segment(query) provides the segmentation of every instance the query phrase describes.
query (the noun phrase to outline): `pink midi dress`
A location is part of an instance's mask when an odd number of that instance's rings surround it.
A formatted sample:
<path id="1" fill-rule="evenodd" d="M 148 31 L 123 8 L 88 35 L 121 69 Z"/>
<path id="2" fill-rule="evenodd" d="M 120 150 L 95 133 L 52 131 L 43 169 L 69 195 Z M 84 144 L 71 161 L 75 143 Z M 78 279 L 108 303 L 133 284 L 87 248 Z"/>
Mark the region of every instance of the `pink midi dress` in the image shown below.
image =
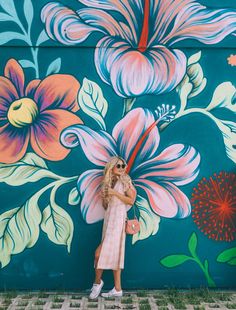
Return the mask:
<path id="1" fill-rule="evenodd" d="M 127 205 L 115 196 L 112 196 L 110 201 L 108 207 L 105 212 L 103 225 L 102 236 L 102 244 L 99 258 L 97 264 L 97 269 L 112 269 L 110 270 L 124 269 L 125 245 L 126 236 L 125 229 L 125 221 L 127 216 L 127 212 L 131 207 L 131 205 Z M 131 186 L 135 189 L 131 181 L 125 188 L 122 182 L 118 179 L 113 189 L 124 195 L 126 190 Z"/>

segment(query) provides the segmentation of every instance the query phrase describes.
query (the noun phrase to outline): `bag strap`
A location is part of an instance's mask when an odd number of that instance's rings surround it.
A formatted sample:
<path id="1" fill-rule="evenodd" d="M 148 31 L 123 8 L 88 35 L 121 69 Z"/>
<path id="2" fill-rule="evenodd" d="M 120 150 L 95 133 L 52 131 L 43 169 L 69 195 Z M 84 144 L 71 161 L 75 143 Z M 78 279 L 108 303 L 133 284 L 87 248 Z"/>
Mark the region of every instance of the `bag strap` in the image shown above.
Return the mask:
<path id="1" fill-rule="evenodd" d="M 135 205 L 133 205 L 132 208 L 133 208 L 134 218 L 137 219 L 136 213 L 135 210 Z M 130 220 L 129 219 L 127 214 L 126 220 Z"/>

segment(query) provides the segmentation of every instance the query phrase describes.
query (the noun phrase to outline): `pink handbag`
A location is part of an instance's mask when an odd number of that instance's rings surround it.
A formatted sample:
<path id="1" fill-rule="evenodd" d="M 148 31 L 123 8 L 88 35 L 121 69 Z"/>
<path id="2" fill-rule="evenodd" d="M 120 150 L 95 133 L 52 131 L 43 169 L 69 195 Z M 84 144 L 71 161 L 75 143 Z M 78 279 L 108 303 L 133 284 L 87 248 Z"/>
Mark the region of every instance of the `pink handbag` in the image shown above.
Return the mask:
<path id="1" fill-rule="evenodd" d="M 126 221 L 126 225 L 125 230 L 126 234 L 131 234 L 131 235 L 135 234 L 140 231 L 140 224 L 136 216 L 135 211 L 135 207 L 133 207 L 134 213 L 134 219 L 129 219 L 127 216 Z"/>

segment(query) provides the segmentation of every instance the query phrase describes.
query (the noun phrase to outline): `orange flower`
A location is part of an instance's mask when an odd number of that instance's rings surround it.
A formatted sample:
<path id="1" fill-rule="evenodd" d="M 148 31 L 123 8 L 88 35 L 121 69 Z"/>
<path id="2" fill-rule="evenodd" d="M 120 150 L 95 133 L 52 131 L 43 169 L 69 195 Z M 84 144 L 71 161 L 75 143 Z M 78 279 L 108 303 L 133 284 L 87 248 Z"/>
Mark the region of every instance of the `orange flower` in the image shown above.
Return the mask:
<path id="1" fill-rule="evenodd" d="M 232 66 L 236 66 L 236 55 L 231 55 L 226 59 L 228 60 L 228 64 Z"/>
<path id="2" fill-rule="evenodd" d="M 72 112 L 76 112 L 79 108 L 77 100 L 77 96 L 80 85 L 78 81 L 71 75 L 57 74 L 51 75 L 42 80 L 32 80 L 26 87 L 24 72 L 19 63 L 15 59 L 10 59 L 5 66 L 4 76 L 0 76 L 0 162 L 5 163 L 11 163 L 19 161 L 25 154 L 30 143 L 34 151 L 40 156 L 48 160 L 55 161 L 64 159 L 69 154 L 70 150 L 61 145 L 59 140 L 61 131 L 68 126 L 82 123 L 81 119 Z"/>

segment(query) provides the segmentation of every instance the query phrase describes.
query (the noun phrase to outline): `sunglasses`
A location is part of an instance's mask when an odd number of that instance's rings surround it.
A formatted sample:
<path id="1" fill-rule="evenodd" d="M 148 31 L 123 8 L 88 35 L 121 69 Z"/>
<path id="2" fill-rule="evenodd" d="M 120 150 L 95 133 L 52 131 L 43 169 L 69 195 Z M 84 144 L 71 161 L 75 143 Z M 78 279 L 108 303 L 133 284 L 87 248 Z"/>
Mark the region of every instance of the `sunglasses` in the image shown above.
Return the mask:
<path id="1" fill-rule="evenodd" d="M 115 166 L 119 169 L 122 168 L 123 169 L 127 166 L 124 164 L 118 164 Z"/>

